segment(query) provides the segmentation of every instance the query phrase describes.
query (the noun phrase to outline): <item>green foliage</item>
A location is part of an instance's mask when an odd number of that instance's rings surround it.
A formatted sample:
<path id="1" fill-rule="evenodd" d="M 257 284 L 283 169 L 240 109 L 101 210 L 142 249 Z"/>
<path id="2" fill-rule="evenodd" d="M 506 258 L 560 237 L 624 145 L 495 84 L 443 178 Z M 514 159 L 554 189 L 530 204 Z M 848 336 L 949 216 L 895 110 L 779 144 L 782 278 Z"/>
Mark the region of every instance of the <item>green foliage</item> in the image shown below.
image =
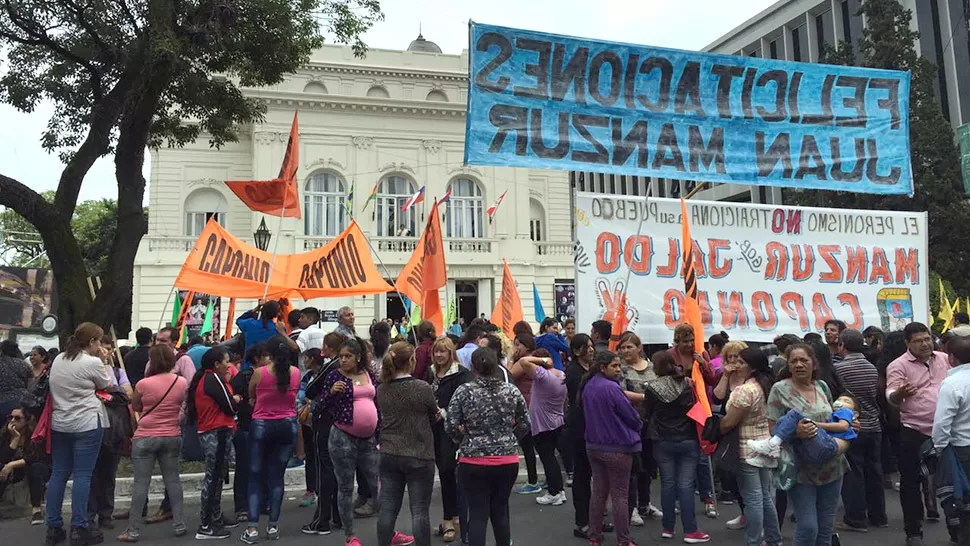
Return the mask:
<path id="1" fill-rule="evenodd" d="M 823 59 L 830 64 L 856 64 L 868 67 L 909 71 L 912 75 L 910 99 L 910 130 L 911 152 L 915 196 L 883 196 L 842 192 L 789 190 L 785 192 L 786 199 L 797 204 L 824 207 L 928 212 L 929 259 L 931 268 L 953 284 L 961 293 L 970 294 L 970 276 L 966 275 L 970 258 L 970 205 L 964 199 L 958 151 L 952 128 L 943 116 L 934 92 L 936 66 L 918 55 L 914 46 L 919 34 L 910 28 L 911 11 L 905 9 L 895 0 L 864 0 L 859 12 L 866 17 L 867 25 L 855 49 L 844 43 L 837 49 L 829 47 L 823 52 Z"/>

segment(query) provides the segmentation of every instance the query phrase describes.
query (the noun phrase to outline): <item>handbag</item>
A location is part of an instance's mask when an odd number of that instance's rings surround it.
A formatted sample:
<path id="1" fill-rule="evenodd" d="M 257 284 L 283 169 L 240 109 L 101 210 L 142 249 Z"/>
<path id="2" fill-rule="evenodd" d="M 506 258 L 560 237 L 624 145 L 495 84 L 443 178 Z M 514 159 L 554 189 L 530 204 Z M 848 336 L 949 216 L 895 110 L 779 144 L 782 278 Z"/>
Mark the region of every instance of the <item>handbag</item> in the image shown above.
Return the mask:
<path id="1" fill-rule="evenodd" d="M 712 461 L 716 467 L 728 472 L 735 473 L 739 471 L 741 461 L 738 431 L 737 427 L 730 431 L 721 435 L 716 448 L 712 456 Z"/>
<path id="2" fill-rule="evenodd" d="M 116 385 L 107 391 L 99 391 L 98 395 L 105 407 L 108 417 L 109 426 L 105 431 L 103 436 L 102 445 L 119 452 L 126 456 L 130 456 L 131 450 L 131 439 L 137 427 L 130 405 L 130 399 L 126 392 L 117 385 L 120 381 L 120 373 L 115 368 Z"/>
<path id="3" fill-rule="evenodd" d="M 20 404 L 24 411 L 35 417 L 39 417 L 42 413 L 50 391 L 49 378 L 49 370 L 47 368 L 32 386 L 22 396 Z"/>

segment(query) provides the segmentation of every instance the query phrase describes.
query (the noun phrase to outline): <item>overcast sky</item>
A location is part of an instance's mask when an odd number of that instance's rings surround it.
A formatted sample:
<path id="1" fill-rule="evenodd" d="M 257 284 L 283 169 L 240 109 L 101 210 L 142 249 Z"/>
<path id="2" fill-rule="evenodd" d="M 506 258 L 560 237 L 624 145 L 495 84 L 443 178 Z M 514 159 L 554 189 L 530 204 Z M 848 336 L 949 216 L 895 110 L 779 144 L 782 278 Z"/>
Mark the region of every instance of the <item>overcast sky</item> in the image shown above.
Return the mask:
<path id="1" fill-rule="evenodd" d="M 386 19 L 367 33 L 365 41 L 373 48 L 405 49 L 416 36 L 420 25 L 426 39 L 436 42 L 444 52 L 457 54 L 467 47 L 467 20 L 583 37 L 693 50 L 700 49 L 772 4 L 777 0 L 486 0 L 381 0 Z M 40 137 L 53 111 L 52 105 L 41 105 L 33 114 L 23 114 L 6 105 L 0 107 L 0 173 L 13 177 L 37 190 L 55 189 L 63 166 L 55 154 L 48 154 L 40 147 Z M 118 197 L 112 158 L 101 158 L 90 171 L 82 188 L 80 200 Z M 149 165 L 146 160 L 145 177 L 149 177 Z"/>

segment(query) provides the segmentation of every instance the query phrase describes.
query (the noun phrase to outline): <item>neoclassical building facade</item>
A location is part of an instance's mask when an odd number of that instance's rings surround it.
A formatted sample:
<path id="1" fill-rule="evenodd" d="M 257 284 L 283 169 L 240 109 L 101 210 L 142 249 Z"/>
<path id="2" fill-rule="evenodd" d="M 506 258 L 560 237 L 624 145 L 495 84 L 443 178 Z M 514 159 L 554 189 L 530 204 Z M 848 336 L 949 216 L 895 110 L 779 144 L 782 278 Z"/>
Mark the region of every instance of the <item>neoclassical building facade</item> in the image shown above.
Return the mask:
<path id="1" fill-rule="evenodd" d="M 442 302 L 456 296 L 460 315 L 467 319 L 491 312 L 501 288 L 502 260 L 507 260 L 518 283 L 526 318 L 533 321 L 532 283 L 536 283 L 547 312 L 552 315 L 554 283 L 571 284 L 573 276 L 569 174 L 565 172 L 469 166 L 463 165 L 468 56 L 442 54 L 436 45 L 419 37 L 406 51 L 371 49 L 365 59 L 355 58 L 349 47 L 326 46 L 315 52 L 309 63 L 276 87 L 244 90 L 267 105 L 265 121 L 243 130 L 239 141 L 216 150 L 204 139 L 180 149 L 165 148 L 152 152 L 149 229 L 137 253 L 134 283 L 133 328 L 168 322 L 172 308 L 166 302 L 177 274 L 202 226 L 212 217 L 237 236 L 252 243 L 254 231 L 263 219 L 273 235 L 268 250 L 294 254 L 325 245 L 355 218 L 368 237 L 375 261 L 392 283 L 409 257 L 434 199 L 452 191 L 442 219 L 449 273 L 447 287 L 441 291 Z M 298 177 L 303 207 L 301 219 L 278 219 L 249 211 L 226 187 L 224 180 L 271 179 L 278 174 L 293 114 L 299 110 L 300 166 Z M 401 301 L 392 293 L 386 295 L 310 301 L 317 308 L 331 311 L 348 304 L 354 307 L 360 325 L 402 312 Z M 425 203 L 402 214 L 401 207 L 420 187 L 425 187 Z M 508 194 L 491 223 L 485 211 L 503 191 Z M 237 315 L 256 303 L 243 300 L 237 304 Z M 376 198 L 364 209 L 366 200 L 376 186 Z M 347 202 L 353 188 L 353 199 L 348 211 Z"/>

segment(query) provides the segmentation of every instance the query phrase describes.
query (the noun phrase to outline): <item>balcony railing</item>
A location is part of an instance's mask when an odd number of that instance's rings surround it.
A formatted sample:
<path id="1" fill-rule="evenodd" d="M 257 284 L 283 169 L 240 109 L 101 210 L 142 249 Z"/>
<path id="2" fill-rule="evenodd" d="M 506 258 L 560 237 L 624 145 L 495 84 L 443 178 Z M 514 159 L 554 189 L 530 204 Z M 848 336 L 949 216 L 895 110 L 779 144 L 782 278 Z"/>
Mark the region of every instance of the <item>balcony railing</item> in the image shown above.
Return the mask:
<path id="1" fill-rule="evenodd" d="M 570 242 L 536 242 L 534 243 L 536 255 L 543 256 L 573 256 L 574 252 L 574 245 Z"/>
<path id="2" fill-rule="evenodd" d="M 191 250 L 197 239 L 196 237 L 152 237 L 146 236 L 142 239 L 148 242 L 149 251 L 172 251 L 187 252 Z"/>

